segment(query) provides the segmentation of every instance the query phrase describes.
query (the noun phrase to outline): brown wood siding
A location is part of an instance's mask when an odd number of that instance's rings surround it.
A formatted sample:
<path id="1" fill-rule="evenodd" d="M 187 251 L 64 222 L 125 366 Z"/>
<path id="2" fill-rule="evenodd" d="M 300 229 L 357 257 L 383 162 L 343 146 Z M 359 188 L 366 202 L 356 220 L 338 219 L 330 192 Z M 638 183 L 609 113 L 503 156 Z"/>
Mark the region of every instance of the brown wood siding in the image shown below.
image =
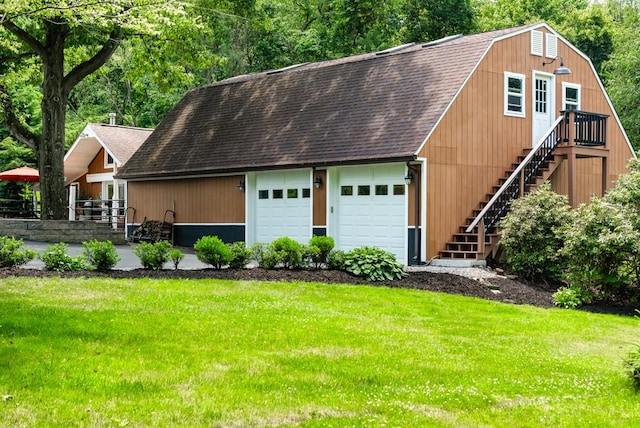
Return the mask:
<path id="1" fill-rule="evenodd" d="M 322 180 L 322 186 L 318 189 L 314 187 L 312 188 L 313 196 L 313 226 L 319 226 L 323 227 L 327 225 L 327 215 L 326 217 L 327 209 L 327 177 L 326 170 L 314 170 L 313 181 L 318 177 Z"/>
<path id="2" fill-rule="evenodd" d="M 480 64 L 418 155 L 427 159 L 427 260 L 437 254 L 445 244 L 486 197 L 522 151 L 532 146 L 532 83 L 534 70 L 550 73 L 560 64 L 558 60 L 551 65 L 541 66 L 549 58 L 530 55 L 530 36 L 528 32 L 495 43 Z M 556 76 L 554 81 L 556 118 L 562 108 L 562 82 L 581 84 L 581 110 L 612 115 L 608 122 L 609 173 L 611 181 L 625 170 L 627 160 L 633 156 L 616 121 L 596 78 L 587 61 L 558 39 L 558 54 L 563 57 L 565 65 L 573 71 L 570 75 Z M 504 71 L 525 75 L 525 118 L 504 116 Z M 578 175 L 579 179 L 578 200 L 585 201 L 590 194 L 599 192 L 601 186 L 599 159 L 578 161 Z M 554 188 L 566 192 L 566 172 L 563 165 L 554 175 Z"/>
<path id="3" fill-rule="evenodd" d="M 136 222 L 141 222 L 144 218 L 151 219 L 162 219 L 165 211 L 169 209 L 175 209 L 177 223 L 245 223 L 245 193 L 238 190 L 237 185 L 240 180 L 244 180 L 244 176 L 228 176 L 223 177 L 141 182 L 128 182 L 128 206 L 136 208 Z"/>
<path id="4" fill-rule="evenodd" d="M 76 180 L 79 184 L 79 195 L 76 197 L 81 200 L 88 199 L 96 199 L 101 196 L 102 188 L 102 183 L 87 183 L 86 174 Z M 102 147 L 100 150 L 88 166 L 88 170 L 87 174 L 94 174 L 109 173 L 113 172 L 113 168 L 104 168 L 104 160 L 105 152 Z"/>

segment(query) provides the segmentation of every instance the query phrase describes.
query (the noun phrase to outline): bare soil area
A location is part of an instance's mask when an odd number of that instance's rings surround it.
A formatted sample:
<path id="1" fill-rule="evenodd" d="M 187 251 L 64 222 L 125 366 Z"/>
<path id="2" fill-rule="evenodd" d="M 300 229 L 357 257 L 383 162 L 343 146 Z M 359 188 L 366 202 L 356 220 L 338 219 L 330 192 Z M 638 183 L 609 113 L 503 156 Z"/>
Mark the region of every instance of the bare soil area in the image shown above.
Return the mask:
<path id="1" fill-rule="evenodd" d="M 271 281 L 334 283 L 416 289 L 455 294 L 515 304 L 523 304 L 546 308 L 553 307 L 552 298 L 555 287 L 544 284 L 528 284 L 503 276 L 498 276 L 491 278 L 473 279 L 453 274 L 428 272 L 411 272 L 404 279 L 390 281 L 370 282 L 341 271 L 323 270 L 286 270 L 282 269 L 268 270 L 259 268 L 241 269 L 160 270 L 154 271 L 141 269 L 127 270 L 114 270 L 107 272 L 82 271 L 78 272 L 52 272 L 38 269 L 6 268 L 0 270 L 0 278 L 15 276 L 42 277 L 54 276 L 63 277 L 99 277 L 122 278 L 171 278 L 248 280 Z M 582 310 L 604 313 L 610 313 L 626 315 L 635 315 L 639 306 L 615 304 L 598 304 L 584 306 Z"/>

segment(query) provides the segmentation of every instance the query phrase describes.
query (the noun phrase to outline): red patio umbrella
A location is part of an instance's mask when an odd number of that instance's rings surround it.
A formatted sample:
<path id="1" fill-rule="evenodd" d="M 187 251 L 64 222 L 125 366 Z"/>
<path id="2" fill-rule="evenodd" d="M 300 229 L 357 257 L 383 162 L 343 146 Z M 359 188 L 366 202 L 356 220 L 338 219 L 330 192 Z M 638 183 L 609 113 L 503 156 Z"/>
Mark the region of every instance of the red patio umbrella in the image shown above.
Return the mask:
<path id="1" fill-rule="evenodd" d="M 26 166 L 13 169 L 2 172 L 0 172 L 0 180 L 16 181 L 23 182 L 39 182 L 39 173 L 36 169 Z"/>

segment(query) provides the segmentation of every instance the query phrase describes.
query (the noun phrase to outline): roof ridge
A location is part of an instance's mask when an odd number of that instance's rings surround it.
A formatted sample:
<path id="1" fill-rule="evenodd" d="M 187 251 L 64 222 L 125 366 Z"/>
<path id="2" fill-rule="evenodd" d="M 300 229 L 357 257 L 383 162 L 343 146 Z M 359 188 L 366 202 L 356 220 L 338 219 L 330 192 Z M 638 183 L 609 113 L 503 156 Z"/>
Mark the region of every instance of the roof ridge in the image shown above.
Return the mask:
<path id="1" fill-rule="evenodd" d="M 105 127 L 120 128 L 124 129 L 137 130 L 152 131 L 156 128 L 132 127 L 134 126 L 118 125 L 109 124 L 94 122 L 89 122 L 88 125 L 102 126 Z"/>

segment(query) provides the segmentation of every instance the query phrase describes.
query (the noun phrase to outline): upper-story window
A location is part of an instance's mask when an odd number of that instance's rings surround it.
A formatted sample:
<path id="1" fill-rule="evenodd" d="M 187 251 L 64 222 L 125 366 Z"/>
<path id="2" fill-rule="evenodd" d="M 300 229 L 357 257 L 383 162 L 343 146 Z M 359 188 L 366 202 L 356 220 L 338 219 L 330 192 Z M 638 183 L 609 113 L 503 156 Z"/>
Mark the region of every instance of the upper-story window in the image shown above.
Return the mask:
<path id="1" fill-rule="evenodd" d="M 580 85 L 571 83 L 564 82 L 562 83 L 563 91 L 563 106 L 564 110 L 580 110 Z"/>
<path id="2" fill-rule="evenodd" d="M 505 72 L 504 77 L 505 83 L 505 87 L 504 91 L 505 95 L 504 106 L 504 114 L 512 116 L 525 117 L 525 76 L 520 74 Z"/>
<path id="3" fill-rule="evenodd" d="M 114 165 L 114 160 L 111 154 L 109 153 L 105 150 L 104 155 L 104 166 L 107 167 L 113 167 Z"/>
<path id="4" fill-rule="evenodd" d="M 530 31 L 531 43 L 531 55 L 542 56 L 543 54 L 543 43 L 544 37 L 542 32 L 535 30 Z"/>

